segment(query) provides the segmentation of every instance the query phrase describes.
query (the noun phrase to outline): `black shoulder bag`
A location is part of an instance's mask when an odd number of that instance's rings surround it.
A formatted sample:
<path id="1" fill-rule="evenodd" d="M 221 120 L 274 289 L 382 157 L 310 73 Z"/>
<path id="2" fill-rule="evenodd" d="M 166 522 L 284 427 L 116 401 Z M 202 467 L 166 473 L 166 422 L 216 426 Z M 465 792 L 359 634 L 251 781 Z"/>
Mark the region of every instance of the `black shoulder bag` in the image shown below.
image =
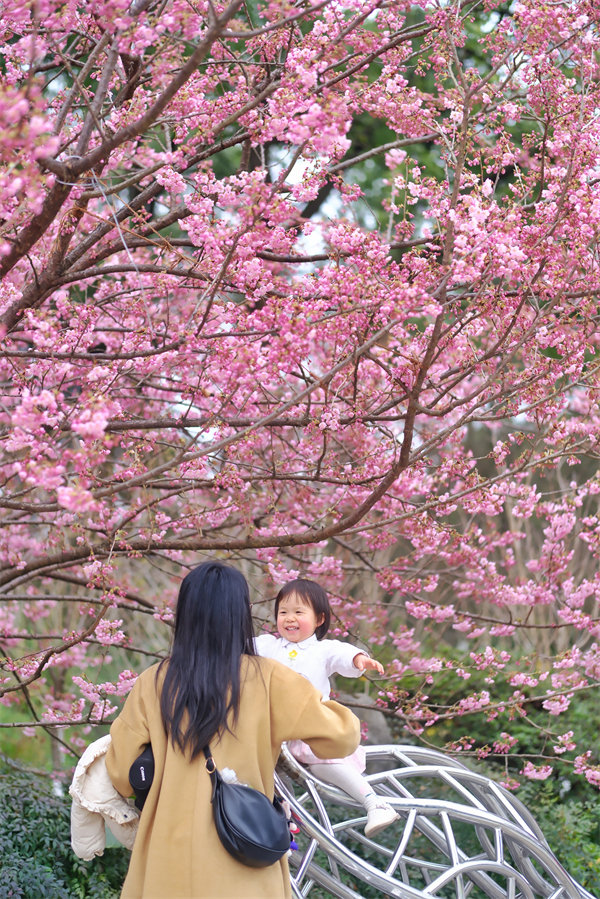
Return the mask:
<path id="1" fill-rule="evenodd" d="M 265 867 L 275 863 L 290 850 L 290 834 L 284 809 L 278 796 L 271 802 L 265 794 L 248 786 L 225 782 L 217 768 L 208 746 L 204 746 L 206 768 L 211 778 L 213 790 L 211 799 L 214 820 L 218 835 L 225 849 L 242 864 L 253 867 Z"/>

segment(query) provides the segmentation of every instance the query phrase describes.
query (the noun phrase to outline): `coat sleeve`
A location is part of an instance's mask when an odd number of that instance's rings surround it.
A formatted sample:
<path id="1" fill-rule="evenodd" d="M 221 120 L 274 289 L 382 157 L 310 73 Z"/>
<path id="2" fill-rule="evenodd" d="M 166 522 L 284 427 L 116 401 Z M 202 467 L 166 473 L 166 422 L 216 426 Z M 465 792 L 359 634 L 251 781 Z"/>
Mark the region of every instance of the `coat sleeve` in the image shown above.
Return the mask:
<path id="1" fill-rule="evenodd" d="M 277 638 L 273 635 L 265 633 L 259 635 L 254 638 L 254 644 L 256 653 L 260 656 L 267 658 L 275 658 L 278 644 Z"/>
<path id="2" fill-rule="evenodd" d="M 79 799 L 74 796 L 71 808 L 71 846 L 74 854 L 87 862 L 97 856 L 103 855 L 106 843 L 105 822 L 101 815 L 84 808 Z"/>
<path id="3" fill-rule="evenodd" d="M 144 693 L 148 688 L 147 679 L 154 676 L 153 669 L 149 669 L 139 677 L 128 696 L 121 712 L 112 724 L 110 730 L 111 742 L 106 755 L 106 767 L 113 785 L 122 796 L 128 797 L 134 792 L 129 782 L 129 770 L 132 764 L 151 740 Z"/>
<path id="4" fill-rule="evenodd" d="M 359 677 L 365 673 L 354 666 L 354 658 L 363 651 L 357 647 L 349 643 L 337 640 L 328 640 L 323 642 L 323 647 L 326 651 L 325 663 L 328 677 L 334 674 L 339 674 L 345 677 Z"/>
<path id="5" fill-rule="evenodd" d="M 319 758 L 342 758 L 352 753 L 360 743 L 360 721 L 349 709 L 334 701 L 322 701 L 321 694 L 306 678 L 274 661 L 271 682 L 270 698 L 272 713 L 273 733 L 276 741 L 281 742 L 297 739 L 305 741 Z"/>

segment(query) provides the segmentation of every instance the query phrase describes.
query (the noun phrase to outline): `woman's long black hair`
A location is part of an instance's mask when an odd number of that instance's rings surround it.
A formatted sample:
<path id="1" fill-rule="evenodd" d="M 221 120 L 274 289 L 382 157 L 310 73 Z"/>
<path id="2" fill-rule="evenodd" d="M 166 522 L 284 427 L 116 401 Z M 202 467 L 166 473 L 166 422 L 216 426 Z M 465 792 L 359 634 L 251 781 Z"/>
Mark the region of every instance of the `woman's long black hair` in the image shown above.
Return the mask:
<path id="1" fill-rule="evenodd" d="M 231 712 L 230 724 L 235 723 L 239 711 L 240 693 L 240 667 L 242 654 L 255 655 L 248 585 L 243 575 L 235 569 L 220 562 L 208 561 L 192 571 L 182 580 L 177 604 L 172 652 L 168 660 L 160 701 L 161 714 L 166 731 L 172 742 L 193 759 L 217 735 L 228 729 L 228 717 Z"/>

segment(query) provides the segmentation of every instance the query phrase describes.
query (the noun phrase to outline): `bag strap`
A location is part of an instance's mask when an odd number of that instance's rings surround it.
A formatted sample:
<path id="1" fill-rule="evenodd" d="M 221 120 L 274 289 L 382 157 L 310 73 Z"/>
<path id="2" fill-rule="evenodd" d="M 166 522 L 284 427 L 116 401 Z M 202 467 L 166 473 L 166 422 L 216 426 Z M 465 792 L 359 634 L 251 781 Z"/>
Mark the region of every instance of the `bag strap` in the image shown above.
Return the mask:
<path id="1" fill-rule="evenodd" d="M 208 744 L 202 748 L 206 761 L 205 767 L 211 779 L 212 785 L 212 791 L 211 802 L 213 801 L 220 776 L 213 758 Z"/>

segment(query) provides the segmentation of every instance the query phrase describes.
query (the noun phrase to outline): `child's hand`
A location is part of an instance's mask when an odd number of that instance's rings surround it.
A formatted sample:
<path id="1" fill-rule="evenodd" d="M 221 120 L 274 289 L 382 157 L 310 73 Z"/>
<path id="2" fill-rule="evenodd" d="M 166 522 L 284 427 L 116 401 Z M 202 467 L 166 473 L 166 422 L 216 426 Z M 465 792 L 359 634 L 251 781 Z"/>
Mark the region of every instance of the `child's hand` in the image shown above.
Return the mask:
<path id="1" fill-rule="evenodd" d="M 380 675 L 384 675 L 384 668 L 382 664 L 376 660 L 371 658 L 364 653 L 359 653 L 354 657 L 353 662 L 354 666 L 361 671 L 368 670 L 376 670 Z"/>

